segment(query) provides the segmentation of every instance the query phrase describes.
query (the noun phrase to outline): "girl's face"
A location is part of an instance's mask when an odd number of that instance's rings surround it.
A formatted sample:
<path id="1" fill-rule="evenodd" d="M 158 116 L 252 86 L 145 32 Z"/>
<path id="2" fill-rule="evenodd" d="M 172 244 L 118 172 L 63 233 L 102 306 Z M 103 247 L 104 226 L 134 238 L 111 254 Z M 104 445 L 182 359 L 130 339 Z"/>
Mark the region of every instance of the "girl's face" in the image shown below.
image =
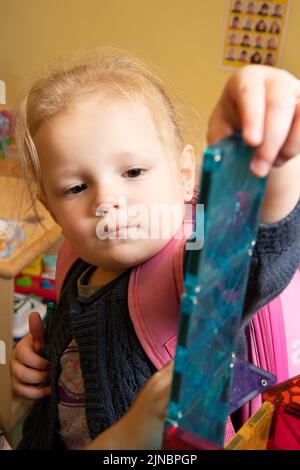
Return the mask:
<path id="1" fill-rule="evenodd" d="M 195 171 L 193 150 L 191 146 L 186 146 L 179 157 L 171 153 L 161 141 L 149 110 L 143 105 L 135 101 L 101 99 L 98 95 L 78 103 L 67 111 L 41 124 L 34 138 L 40 161 L 45 204 L 62 228 L 65 237 L 69 242 L 73 250 L 85 261 L 110 271 L 121 271 L 142 262 L 157 253 L 175 233 L 181 224 L 184 213 L 184 201 L 191 200 L 194 185 Z"/>

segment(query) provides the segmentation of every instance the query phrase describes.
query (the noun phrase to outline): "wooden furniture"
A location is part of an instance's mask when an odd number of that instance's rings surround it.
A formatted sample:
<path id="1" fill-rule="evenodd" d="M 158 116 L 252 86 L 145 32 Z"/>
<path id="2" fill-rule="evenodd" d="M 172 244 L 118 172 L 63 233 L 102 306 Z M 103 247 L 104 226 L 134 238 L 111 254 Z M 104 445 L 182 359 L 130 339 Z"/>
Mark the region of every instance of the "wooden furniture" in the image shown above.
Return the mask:
<path id="1" fill-rule="evenodd" d="M 13 328 L 13 305 L 14 277 L 37 256 L 43 253 L 61 238 L 61 229 L 54 221 L 48 212 L 40 203 L 36 203 L 36 209 L 42 223 L 37 221 L 26 186 L 25 181 L 18 177 L 12 176 L 9 170 L 10 176 L 0 174 L 0 218 L 11 218 L 24 221 L 24 225 L 26 236 L 24 241 L 20 243 L 9 258 L 0 259 L 0 335 L 1 345 L 5 344 L 5 364 L 0 359 L 0 428 L 8 432 L 28 406 L 29 402 L 13 399 L 11 392 L 11 385 L 9 367 L 9 361 L 13 346 L 12 332 Z"/>

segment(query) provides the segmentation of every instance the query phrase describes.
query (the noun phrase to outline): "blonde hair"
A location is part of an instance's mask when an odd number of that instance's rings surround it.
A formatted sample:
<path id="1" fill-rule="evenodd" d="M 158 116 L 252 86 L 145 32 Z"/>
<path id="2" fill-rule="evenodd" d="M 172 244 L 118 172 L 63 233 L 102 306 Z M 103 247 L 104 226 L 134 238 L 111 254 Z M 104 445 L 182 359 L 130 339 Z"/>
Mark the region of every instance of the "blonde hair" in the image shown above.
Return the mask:
<path id="1" fill-rule="evenodd" d="M 35 134 L 42 123 L 67 110 L 88 96 L 104 91 L 107 97 L 132 100 L 137 99 L 146 105 L 151 112 L 160 137 L 163 142 L 179 153 L 186 142 L 202 145 L 202 140 L 197 123 L 198 118 L 192 118 L 190 114 L 197 115 L 190 107 L 189 112 L 190 117 L 187 121 L 186 105 L 183 100 L 174 93 L 171 86 L 161 72 L 153 66 L 135 58 L 126 52 L 112 48 L 99 48 L 77 55 L 75 59 L 64 60 L 50 70 L 38 77 L 33 83 L 28 86 L 20 100 L 17 113 L 16 128 L 16 138 L 21 166 L 26 178 L 33 201 L 41 188 L 41 174 L 38 156 L 34 141 Z M 33 186 L 36 186 L 36 195 L 33 194 Z"/>

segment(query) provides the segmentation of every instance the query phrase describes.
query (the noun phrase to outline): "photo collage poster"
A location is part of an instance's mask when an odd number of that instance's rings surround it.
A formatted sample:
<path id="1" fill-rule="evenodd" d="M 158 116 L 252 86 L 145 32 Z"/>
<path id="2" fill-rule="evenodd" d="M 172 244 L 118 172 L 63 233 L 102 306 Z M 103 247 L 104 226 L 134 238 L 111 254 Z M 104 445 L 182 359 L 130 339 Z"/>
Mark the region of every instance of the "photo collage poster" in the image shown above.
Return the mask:
<path id="1" fill-rule="evenodd" d="M 223 67 L 239 67 L 249 64 L 262 64 L 272 66 L 278 66 L 283 43 L 289 8 L 291 0 L 250 1 L 248 0 L 227 0 L 227 13 L 224 38 L 223 43 L 221 63 Z"/>

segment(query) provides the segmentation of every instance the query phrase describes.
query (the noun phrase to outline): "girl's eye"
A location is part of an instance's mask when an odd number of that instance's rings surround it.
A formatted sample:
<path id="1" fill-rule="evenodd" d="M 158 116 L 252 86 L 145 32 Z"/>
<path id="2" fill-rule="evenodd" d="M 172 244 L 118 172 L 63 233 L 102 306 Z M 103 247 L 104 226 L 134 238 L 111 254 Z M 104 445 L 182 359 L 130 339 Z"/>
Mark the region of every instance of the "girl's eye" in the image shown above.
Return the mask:
<path id="1" fill-rule="evenodd" d="M 128 170 L 128 171 L 123 174 L 126 175 L 130 178 L 136 178 L 140 176 L 141 176 L 142 172 L 147 171 L 139 168 L 133 168 L 135 169 Z"/>
<path id="2" fill-rule="evenodd" d="M 73 195 L 77 194 L 87 189 L 87 185 L 83 183 L 84 184 L 77 185 L 65 191 L 65 194 L 68 195 L 70 194 Z"/>

